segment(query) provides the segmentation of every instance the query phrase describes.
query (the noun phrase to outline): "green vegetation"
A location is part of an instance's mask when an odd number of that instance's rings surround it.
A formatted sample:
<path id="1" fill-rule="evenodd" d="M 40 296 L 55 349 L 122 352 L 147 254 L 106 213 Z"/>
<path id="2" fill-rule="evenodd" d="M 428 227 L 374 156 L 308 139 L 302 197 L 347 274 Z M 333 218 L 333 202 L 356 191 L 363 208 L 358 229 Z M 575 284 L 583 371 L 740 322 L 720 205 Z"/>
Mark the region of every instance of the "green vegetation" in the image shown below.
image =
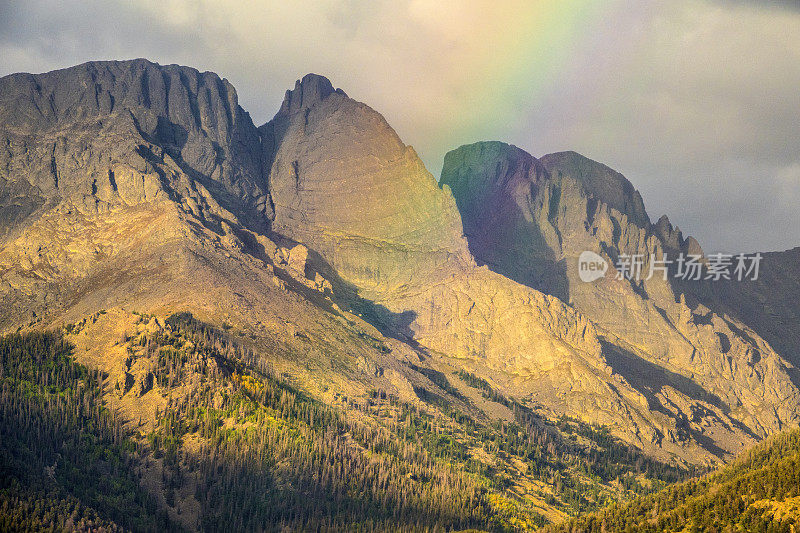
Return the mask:
<path id="1" fill-rule="evenodd" d="M 489 384 L 463 371 L 457 376 L 514 412 L 515 423 L 479 421 L 455 408 L 444 397 L 416 385 L 417 396 L 433 405 L 429 411 L 403 402 L 381 390 L 372 390 L 365 399 L 349 399 L 337 409 L 312 399 L 274 373 L 264 359 L 237 344 L 229 335 L 185 314 L 170 316 L 163 330 L 131 340 L 130 355 L 158 360 L 153 380 L 168 391 L 192 381 L 189 394 L 172 402 L 160 418 L 161 424 L 148 438 L 156 454 L 163 454 L 169 469 L 166 479 L 167 501 L 190 485 L 204 512 L 199 521 L 206 527 L 262 528 L 275 523 L 306 529 L 360 528 L 364 530 L 477 528 L 500 531 L 531 530 L 548 522 L 532 500 L 570 514 L 597 509 L 610 502 L 655 490 L 686 476 L 687 472 L 646 458 L 640 452 L 613 439 L 606 430 L 567 420 L 551 422 L 493 390 Z M 453 398 L 467 400 L 441 372 L 425 367 L 413 367 Z M 188 441 L 204 443 L 190 453 L 180 444 Z"/>
<path id="2" fill-rule="evenodd" d="M 385 428 L 359 420 L 312 399 L 277 377 L 264 364 L 258 368 L 222 356 L 226 353 L 238 354 L 243 361 L 249 356 L 228 338 L 185 314 L 168 319 L 169 330 L 149 337 L 143 344 L 153 353 L 158 353 L 160 364 L 155 376 L 156 382 L 178 384 L 178 362 L 194 370 L 202 379 L 185 398 L 172 404 L 160 417 L 160 424 L 148 437 L 155 453 L 169 466 L 166 482 L 167 499 L 189 483 L 202 508 L 201 527 L 207 529 L 259 530 L 286 527 L 302 530 L 444 530 L 492 526 L 484 489 L 470 476 L 437 459 L 412 439 L 399 440 Z M 189 452 L 180 443 L 193 438 L 203 443 L 197 451 Z"/>
<path id="3" fill-rule="evenodd" d="M 456 375 L 469 385 L 482 391 L 483 397 L 512 409 L 515 422 L 509 423 L 498 421 L 492 424 L 476 427 L 478 437 L 485 447 L 496 450 L 501 457 L 513 458 L 526 464 L 526 478 L 540 481 L 551 487 L 552 494 L 544 496 L 549 504 L 570 515 L 595 510 L 611 502 L 650 492 L 691 476 L 693 472 L 662 463 L 648 457 L 638 450 L 613 438 L 605 427 L 594 426 L 564 417 L 554 422 L 544 418 L 529 408 L 495 391 L 488 382 L 461 369 Z"/>
<path id="4" fill-rule="evenodd" d="M 95 528 L 149 530 L 171 528 L 165 516 L 159 513 L 153 499 L 141 489 L 136 475 L 138 447 L 135 442 L 125 437 L 121 422 L 101 403 L 103 376 L 74 362 L 71 357 L 71 347 L 54 333 L 32 333 L 23 336 L 16 334 L 0 338 L 0 530 L 90 529 Z"/>
<path id="5" fill-rule="evenodd" d="M 234 341 L 232 335 L 183 313 L 170 316 L 164 326 L 121 339 L 127 346 L 127 368 L 149 369 L 116 383 L 74 362 L 70 345 L 57 333 L 16 334 L 0 339 L 1 422 L 0 461 L 0 529 L 48 530 L 75 527 L 142 531 L 186 528 L 207 530 L 444 531 L 474 528 L 487 531 L 530 531 L 548 523 L 542 509 L 557 509 L 570 516 L 658 489 L 687 475 L 683 470 L 654 461 L 611 437 L 606 430 L 566 419 L 551 422 L 525 406 L 496 392 L 486 381 L 461 370 L 455 377 L 513 412 L 514 422 L 484 420 L 453 407 L 471 403 L 441 372 L 425 367 L 414 368 L 440 389 L 439 395 L 420 386 L 414 388 L 430 408 L 408 404 L 381 390 L 327 405 L 309 396 L 271 369 L 267 359 Z M 149 423 L 126 427 L 109 406 L 122 395 L 158 394 L 164 405 Z M 76 333 L 86 326 L 85 321 L 65 329 Z"/>
<path id="6" fill-rule="evenodd" d="M 757 446 L 714 474 L 673 485 L 655 494 L 636 499 L 632 502 L 614 505 L 595 513 L 573 519 L 563 524 L 548 529 L 549 533 L 566 532 L 572 533 L 618 531 L 655 532 L 703 531 L 710 532 L 794 532 L 800 525 L 800 430 L 796 429 L 776 436 Z"/>

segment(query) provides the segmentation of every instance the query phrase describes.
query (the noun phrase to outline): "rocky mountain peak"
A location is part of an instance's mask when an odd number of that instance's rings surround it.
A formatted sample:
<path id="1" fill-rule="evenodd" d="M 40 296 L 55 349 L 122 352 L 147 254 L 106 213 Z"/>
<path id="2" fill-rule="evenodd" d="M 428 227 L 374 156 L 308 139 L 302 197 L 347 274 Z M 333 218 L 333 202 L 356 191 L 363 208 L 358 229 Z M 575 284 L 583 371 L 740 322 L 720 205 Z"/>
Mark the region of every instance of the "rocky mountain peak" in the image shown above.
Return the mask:
<path id="1" fill-rule="evenodd" d="M 516 146 L 497 141 L 485 141 L 459 147 L 446 154 L 440 185 L 448 185 L 452 190 L 467 188 L 472 190 L 473 196 L 477 193 L 476 188 L 481 189 L 484 194 L 490 190 L 504 189 L 512 185 L 514 181 L 522 179 L 532 179 L 536 181 L 547 176 L 547 172 L 541 162 Z M 478 168 L 489 164 L 496 164 L 495 172 L 475 172 Z M 454 193 L 456 197 L 462 196 Z"/>
<path id="2" fill-rule="evenodd" d="M 557 297 L 585 315 L 597 326 L 608 365 L 648 398 L 651 406 L 678 419 L 705 402 L 714 413 L 706 423 L 716 425 L 730 405 L 746 405 L 738 421 L 755 433 L 763 428 L 774 428 L 798 415 L 794 406 L 772 417 L 759 416 L 764 405 L 775 401 L 782 394 L 798 394 L 787 374 L 780 370 L 769 377 L 780 383 L 778 394 L 767 393 L 745 402 L 747 384 L 753 364 L 765 376 L 778 357 L 755 333 L 743 333 L 745 325 L 726 322 L 707 307 L 690 308 L 679 292 L 690 288 L 677 287 L 667 278 L 639 276 L 635 281 L 607 275 L 594 282 L 586 282 L 579 273 L 580 256 L 587 250 L 605 257 L 610 269 L 620 264 L 617 258 L 641 256 L 644 260 L 663 251 L 703 254 L 698 242 L 691 237 L 684 238 L 665 216 L 651 226 L 639 194 L 621 174 L 574 152 L 551 154 L 540 159 L 544 171 L 537 171 L 536 159 L 520 150 L 501 143 L 482 143 L 458 149 L 446 157 L 441 182 L 450 184 L 461 212 L 469 247 L 478 262 L 507 277 Z M 665 363 L 680 373 L 664 374 L 664 385 L 658 394 L 649 389 L 654 368 Z M 742 435 L 719 436 L 717 442 L 732 444 L 741 440 Z M 691 376 L 691 386 L 687 388 L 682 376 Z"/>
<path id="3" fill-rule="evenodd" d="M 702 256 L 704 253 L 700 244 L 695 238 L 691 236 L 685 237 L 679 228 L 673 226 L 667 215 L 662 215 L 656 223 L 651 228 L 652 233 L 660 239 L 666 250 L 672 253 L 682 253 L 692 255 L 698 255 Z"/>
<path id="4" fill-rule="evenodd" d="M 262 174 L 259 135 L 248 114 L 239 106 L 236 91 L 230 83 L 216 74 L 178 65 L 161 65 L 142 59 L 92 62 L 43 74 L 17 74 L 0 78 L 0 140 L 7 148 L 0 157 L 0 177 L 19 189 L 25 180 L 43 197 L 54 203 L 67 201 L 82 210 L 92 211 L 153 200 L 159 191 L 166 196 L 185 199 L 197 194 L 198 186 L 214 197 L 193 202 L 200 204 L 216 204 L 257 226 L 265 225 L 268 215 L 268 196 Z M 184 175 L 183 184 L 172 180 L 179 174 Z"/>
<path id="5" fill-rule="evenodd" d="M 440 185 L 451 189 L 461 215 L 470 250 L 479 262 L 489 265 L 493 270 L 526 284 L 537 286 L 530 277 L 530 266 L 536 262 L 526 244 L 531 226 L 531 202 L 537 197 L 537 192 L 548 180 L 549 174 L 540 161 L 518 147 L 500 142 L 480 142 L 454 149 L 445 156 Z"/>
<path id="6" fill-rule="evenodd" d="M 664 244 L 666 248 L 674 250 L 680 250 L 683 242 L 682 232 L 678 228 L 673 226 L 667 215 L 662 215 L 656 223 L 652 227 L 653 232 Z"/>
<path id="7" fill-rule="evenodd" d="M 329 79 L 320 75 L 309 73 L 304 76 L 301 80 L 297 80 L 293 90 L 287 90 L 279 114 L 292 114 L 309 109 L 316 104 L 324 100 L 333 93 L 346 96 L 343 90 L 339 89 L 335 89 Z"/>
<path id="8" fill-rule="evenodd" d="M 540 158 L 541 162 L 549 172 L 571 177 L 581 182 L 588 193 L 601 202 L 627 215 L 630 221 L 640 227 L 645 228 L 649 227 L 650 221 L 645 209 L 641 195 L 623 175 L 598 162 L 572 151 L 566 151 L 546 155 Z"/>
<path id="9" fill-rule="evenodd" d="M 407 283 L 414 262 L 427 263 L 445 261 L 450 254 L 466 255 L 460 220 L 450 197 L 441 191 L 412 148 L 405 145 L 381 115 L 368 106 L 349 98 L 326 78 L 311 74 L 296 83 L 294 90 L 288 91 L 281 110 L 274 119 L 260 128 L 270 190 L 275 206 L 273 230 L 291 239 L 306 243 L 336 269 L 344 279 L 370 285 L 378 283 Z M 396 260 L 394 253 L 402 255 L 407 262 Z"/>
<path id="10" fill-rule="evenodd" d="M 200 72 L 194 68 L 176 65 L 160 65 L 144 59 L 123 61 L 96 61 L 41 74 L 14 74 L 0 79 L 0 117 L 4 126 L 25 129 L 38 129 L 59 122 L 84 120 L 127 111 L 140 118 L 144 110 L 148 110 L 188 129 L 228 130 L 232 122 L 247 115 L 237 110 L 238 100 L 234 87 L 226 80 L 211 72 Z M 214 108 L 221 105 L 220 113 L 204 124 L 203 111 Z M 194 103 L 191 98 L 200 98 Z"/>
<path id="11" fill-rule="evenodd" d="M 307 354 L 329 383 L 332 350 L 350 364 L 363 340 L 399 373 L 386 375 L 412 398 L 425 401 L 415 389 L 395 379 L 404 371 L 396 354 L 402 351 L 417 362 L 440 361 L 496 378 L 506 394 L 527 399 L 551 411 L 615 427 L 618 435 L 645 449 L 705 458 L 691 443 L 709 443 L 708 454 L 734 451 L 744 441 L 797 421 L 798 390 L 770 347 L 753 332 L 689 301 L 658 275 L 642 285 L 611 275 L 619 256 L 663 251 L 666 235 L 689 249 L 700 248 L 692 239 L 683 240 L 665 217 L 651 228 L 640 195 L 622 175 L 572 151 L 536 158 L 512 145 L 491 141 L 462 147 L 447 155 L 440 184 L 377 111 L 348 97 L 323 76 L 309 75 L 298 81 L 274 119 L 256 130 L 229 83 L 212 73 L 136 60 L 94 63 L 41 75 L 21 74 L 0 79 L 0 231 L 0 298 L 0 323 L 11 329 L 43 317 L 78 319 L 98 309 L 132 305 L 145 312 L 184 309 L 243 324 L 272 351 L 272 331 L 296 354 Z M 578 258 L 583 251 L 593 251 L 609 261 L 609 276 L 590 284 L 580 279 Z M 369 383 L 380 374 L 366 364 Z M 379 334 L 396 341 L 388 351 Z M 758 292 L 731 301 L 756 301 Z M 366 338 L 350 327 L 370 327 Z M 793 325 L 769 331 L 777 338 Z M 9 240 L 2 221 L 17 232 Z"/>

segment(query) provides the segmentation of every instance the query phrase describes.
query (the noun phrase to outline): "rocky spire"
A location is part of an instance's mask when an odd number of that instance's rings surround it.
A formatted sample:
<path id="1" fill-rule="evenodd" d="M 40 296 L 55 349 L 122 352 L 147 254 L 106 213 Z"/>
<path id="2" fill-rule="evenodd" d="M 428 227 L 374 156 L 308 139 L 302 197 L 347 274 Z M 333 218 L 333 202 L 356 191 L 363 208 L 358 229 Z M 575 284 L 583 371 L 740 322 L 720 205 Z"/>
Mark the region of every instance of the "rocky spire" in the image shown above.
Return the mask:
<path id="1" fill-rule="evenodd" d="M 294 90 L 287 90 L 279 114 L 289 115 L 306 110 L 318 103 L 324 100 L 329 96 L 334 93 L 347 96 L 341 89 L 335 89 L 329 79 L 320 75 L 309 73 L 300 80 L 296 81 Z"/>

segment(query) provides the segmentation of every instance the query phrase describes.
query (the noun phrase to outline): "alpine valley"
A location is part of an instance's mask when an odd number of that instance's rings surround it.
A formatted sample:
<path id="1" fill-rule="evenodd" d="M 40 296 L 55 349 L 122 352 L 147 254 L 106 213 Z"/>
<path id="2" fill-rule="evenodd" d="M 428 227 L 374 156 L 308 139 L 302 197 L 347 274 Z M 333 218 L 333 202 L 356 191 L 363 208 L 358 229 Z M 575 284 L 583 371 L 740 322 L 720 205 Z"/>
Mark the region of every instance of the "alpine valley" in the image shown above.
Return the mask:
<path id="1" fill-rule="evenodd" d="M 0 530 L 459 531 L 761 530 L 788 531 L 800 520 L 800 442 L 794 429 L 800 419 L 800 249 L 763 254 L 758 280 L 684 281 L 659 275 L 640 281 L 615 275 L 619 257 L 642 255 L 646 271 L 653 257 L 703 253 L 701 245 L 662 217 L 653 224 L 635 187 L 620 173 L 572 151 L 535 157 L 510 144 L 483 141 L 448 152 L 438 181 L 380 115 L 316 74 L 298 80 L 273 119 L 258 128 L 240 105 L 233 85 L 213 73 L 141 60 L 88 63 L 44 74 L 0 77 L 0 332 Z M 589 284 L 579 279 L 578 256 L 592 250 L 610 264 L 605 276 Z"/>

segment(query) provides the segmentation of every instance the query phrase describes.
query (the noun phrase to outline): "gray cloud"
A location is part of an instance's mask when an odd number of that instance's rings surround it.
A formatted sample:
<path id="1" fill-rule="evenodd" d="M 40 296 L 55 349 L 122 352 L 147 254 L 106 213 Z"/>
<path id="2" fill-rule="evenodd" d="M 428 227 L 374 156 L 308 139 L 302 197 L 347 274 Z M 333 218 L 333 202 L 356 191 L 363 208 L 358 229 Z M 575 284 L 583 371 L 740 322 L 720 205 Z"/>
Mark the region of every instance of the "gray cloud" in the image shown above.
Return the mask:
<path id="1" fill-rule="evenodd" d="M 763 8 L 790 9 L 791 10 L 800 11 L 800 3 L 796 0 L 714 0 L 722 5 L 735 6 L 743 6 Z"/>
<path id="2" fill-rule="evenodd" d="M 764 9 L 751 3 L 703 4 L 696 2 L 672 3 L 673 9 L 659 9 L 639 33 L 645 36 L 623 60 L 628 66 L 610 68 L 605 76 L 587 82 L 578 76 L 570 82 L 570 89 L 554 97 L 544 109 L 534 109 L 527 120 L 535 126 L 520 126 L 512 139 L 541 152 L 569 147 L 606 163 L 627 175 L 642 193 L 651 216 L 667 215 L 687 233 L 695 235 L 708 250 L 750 251 L 783 249 L 800 245 L 800 90 L 800 13 L 790 10 Z"/>

